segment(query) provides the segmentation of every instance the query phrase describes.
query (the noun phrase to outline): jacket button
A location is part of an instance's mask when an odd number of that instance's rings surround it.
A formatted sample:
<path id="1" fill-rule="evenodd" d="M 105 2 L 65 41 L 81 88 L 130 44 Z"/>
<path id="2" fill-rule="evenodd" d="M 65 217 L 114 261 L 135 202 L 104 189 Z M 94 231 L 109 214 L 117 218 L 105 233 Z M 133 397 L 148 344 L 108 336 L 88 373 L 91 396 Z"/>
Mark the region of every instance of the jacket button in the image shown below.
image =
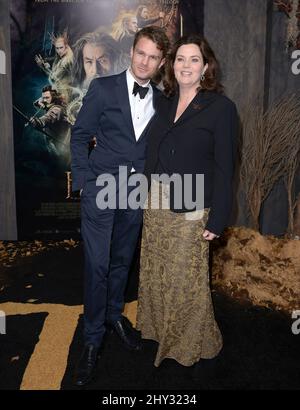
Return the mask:
<path id="1" fill-rule="evenodd" d="M 171 155 L 174 155 L 175 153 L 175 149 L 171 149 L 170 151 Z"/>

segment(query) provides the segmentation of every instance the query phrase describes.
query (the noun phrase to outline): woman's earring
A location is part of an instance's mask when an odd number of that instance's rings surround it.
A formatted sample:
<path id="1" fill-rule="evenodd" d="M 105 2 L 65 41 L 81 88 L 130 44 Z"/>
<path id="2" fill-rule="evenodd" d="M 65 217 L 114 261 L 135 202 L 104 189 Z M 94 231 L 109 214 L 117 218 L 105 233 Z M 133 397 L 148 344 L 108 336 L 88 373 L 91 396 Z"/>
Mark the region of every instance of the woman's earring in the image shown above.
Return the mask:
<path id="1" fill-rule="evenodd" d="M 205 73 L 202 73 L 200 77 L 200 81 L 203 82 L 205 79 Z"/>

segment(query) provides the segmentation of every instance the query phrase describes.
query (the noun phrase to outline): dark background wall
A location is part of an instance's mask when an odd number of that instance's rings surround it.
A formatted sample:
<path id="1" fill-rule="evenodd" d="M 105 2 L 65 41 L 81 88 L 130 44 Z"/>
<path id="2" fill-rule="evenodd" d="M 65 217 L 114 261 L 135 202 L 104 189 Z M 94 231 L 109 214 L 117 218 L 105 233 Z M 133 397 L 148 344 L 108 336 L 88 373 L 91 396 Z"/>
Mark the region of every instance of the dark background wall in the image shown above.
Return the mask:
<path id="1" fill-rule="evenodd" d="M 205 18 L 204 29 L 204 34 L 213 48 L 220 63 L 222 71 L 222 81 L 225 87 L 227 95 L 234 100 L 241 110 L 244 105 L 260 96 L 260 103 L 263 103 L 264 76 L 265 68 L 266 33 L 267 13 L 266 15 L 267 0 L 210 0 L 205 2 L 204 13 Z"/>
<path id="2" fill-rule="evenodd" d="M 245 107 L 254 102 L 265 109 L 276 100 L 285 95 L 300 91 L 300 75 L 293 74 L 291 70 L 292 62 L 291 51 L 286 51 L 285 42 L 288 18 L 284 13 L 280 13 L 274 8 L 272 0 L 206 0 L 204 7 L 204 33 L 215 52 L 220 62 L 223 75 L 223 83 L 226 89 L 226 94 L 236 102 L 240 113 L 242 113 Z M 260 219 L 260 231 L 264 234 L 283 235 L 286 231 L 288 222 L 287 213 L 287 196 L 282 181 L 279 181 L 269 195 L 262 207 Z M 232 222 L 238 225 L 248 225 L 242 193 L 238 190 L 238 200 Z M 296 193 L 300 191 L 300 186 L 298 182 L 295 187 Z"/>
<path id="3" fill-rule="evenodd" d="M 285 42 L 288 19 L 284 13 L 274 12 L 272 14 L 272 25 L 271 48 L 270 64 L 269 99 L 269 103 L 271 103 L 278 99 L 283 94 L 295 92 L 300 90 L 300 74 L 296 75 L 292 73 L 291 67 L 294 60 L 291 57 L 292 51 L 287 51 L 285 48 Z"/>
<path id="4" fill-rule="evenodd" d="M 9 0 L 0 0 L 0 49 L 3 50 L 6 56 L 6 74 L 0 74 L 0 239 L 4 240 L 9 239 L 13 240 L 17 238 L 15 198 L 14 160 L 13 149 L 12 111 L 11 76 L 10 53 L 9 4 Z"/>
<path id="5" fill-rule="evenodd" d="M 270 54 L 267 75 L 266 93 L 265 97 L 269 105 L 273 103 L 279 99 L 284 95 L 292 93 L 299 92 L 300 88 L 300 75 L 294 75 L 291 69 L 294 60 L 291 57 L 292 51 L 286 50 L 285 43 L 286 34 L 288 19 L 284 13 L 272 12 L 271 19 Z M 261 232 L 265 234 L 270 234 L 281 235 L 285 233 L 288 222 L 288 205 L 286 192 L 282 179 L 274 187 L 263 205 L 260 220 Z M 300 192 L 300 169 L 298 169 L 295 186 L 295 193 Z"/>

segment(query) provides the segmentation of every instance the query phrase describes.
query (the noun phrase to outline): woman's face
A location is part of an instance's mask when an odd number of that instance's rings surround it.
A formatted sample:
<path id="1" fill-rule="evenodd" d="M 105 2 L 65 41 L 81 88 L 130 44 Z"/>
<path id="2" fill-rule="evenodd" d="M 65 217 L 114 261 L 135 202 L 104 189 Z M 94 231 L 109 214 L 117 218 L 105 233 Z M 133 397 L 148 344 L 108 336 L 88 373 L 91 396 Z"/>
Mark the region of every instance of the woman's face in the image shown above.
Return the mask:
<path id="1" fill-rule="evenodd" d="M 148 8 L 144 7 L 141 12 L 141 17 L 145 19 L 148 19 L 149 15 Z"/>
<path id="2" fill-rule="evenodd" d="M 197 88 L 200 84 L 200 77 L 206 70 L 209 64 L 204 64 L 203 58 L 202 54 L 198 45 L 194 44 L 187 44 L 179 47 L 177 51 L 174 63 L 174 71 L 175 77 L 180 87 L 184 87 Z"/>

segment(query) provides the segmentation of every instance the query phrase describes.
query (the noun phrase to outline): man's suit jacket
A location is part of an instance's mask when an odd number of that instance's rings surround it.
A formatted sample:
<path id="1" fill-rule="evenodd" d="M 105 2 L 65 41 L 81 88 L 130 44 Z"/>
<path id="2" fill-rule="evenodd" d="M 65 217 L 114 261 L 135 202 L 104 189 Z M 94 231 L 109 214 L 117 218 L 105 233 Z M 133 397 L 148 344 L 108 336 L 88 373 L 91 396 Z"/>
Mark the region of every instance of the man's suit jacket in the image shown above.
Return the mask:
<path id="1" fill-rule="evenodd" d="M 133 168 L 138 172 L 143 172 L 145 159 L 146 137 L 146 132 L 144 131 L 137 141 L 136 140 L 131 116 L 131 112 L 125 71 L 120 74 L 108 77 L 104 77 L 95 79 L 91 82 L 89 89 L 83 100 L 83 105 L 72 128 L 71 141 L 71 155 L 72 187 L 73 191 L 79 190 L 83 188 L 86 181 L 86 177 L 89 170 L 97 177 L 100 173 L 106 173 L 117 174 L 120 166 L 127 166 L 129 172 Z M 155 101 L 162 93 L 151 83 L 153 91 L 153 104 L 155 110 Z M 94 135 L 96 136 L 97 142 L 96 146 L 89 155 L 88 145 Z"/>
<path id="2" fill-rule="evenodd" d="M 177 121 L 174 124 L 179 95 L 175 95 L 169 99 L 165 97 L 161 99 L 155 115 L 147 131 L 148 135 L 147 158 L 145 166 L 145 173 L 149 181 L 160 162 L 160 169 L 169 174 L 176 173 L 181 175 L 188 174 L 204 174 L 204 208 L 210 208 L 209 218 L 206 228 L 216 234 L 220 234 L 229 221 L 232 203 L 232 183 L 236 154 L 238 130 L 238 118 L 235 104 L 228 98 L 218 93 L 207 91 L 200 91 Z M 184 207 L 176 212 L 187 211 Z M 195 185 L 195 177 L 192 182 Z M 195 192 L 195 186 L 193 186 L 193 192 Z"/>

